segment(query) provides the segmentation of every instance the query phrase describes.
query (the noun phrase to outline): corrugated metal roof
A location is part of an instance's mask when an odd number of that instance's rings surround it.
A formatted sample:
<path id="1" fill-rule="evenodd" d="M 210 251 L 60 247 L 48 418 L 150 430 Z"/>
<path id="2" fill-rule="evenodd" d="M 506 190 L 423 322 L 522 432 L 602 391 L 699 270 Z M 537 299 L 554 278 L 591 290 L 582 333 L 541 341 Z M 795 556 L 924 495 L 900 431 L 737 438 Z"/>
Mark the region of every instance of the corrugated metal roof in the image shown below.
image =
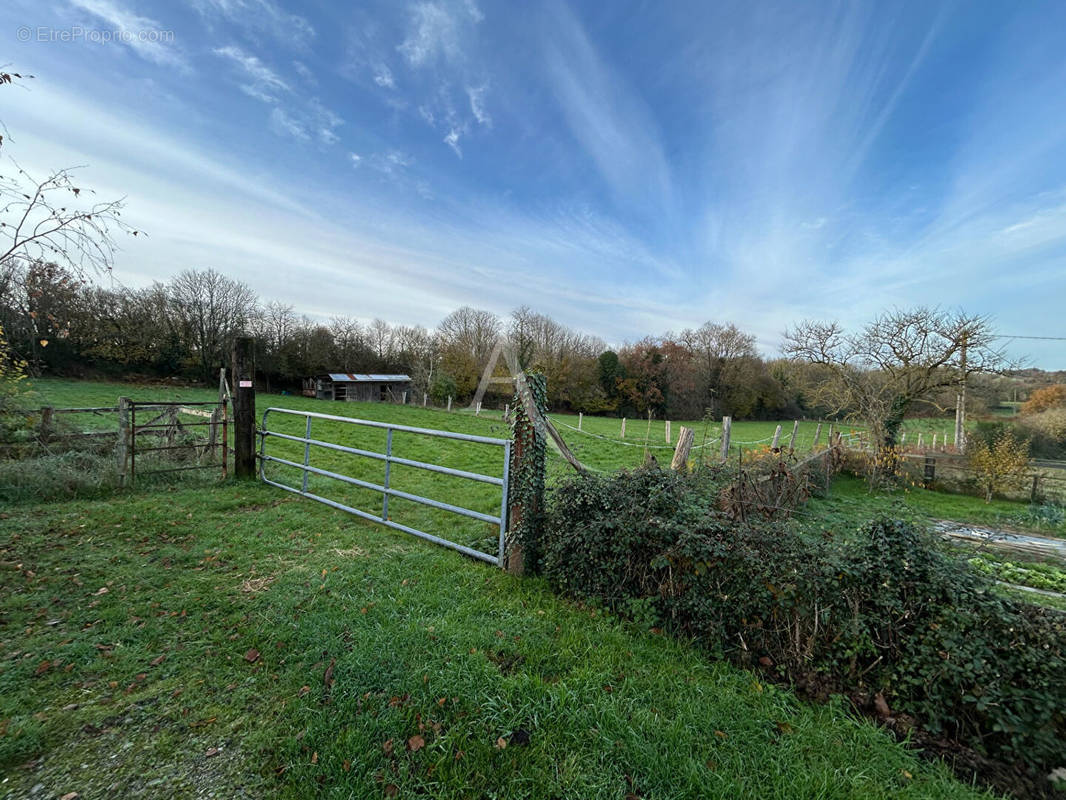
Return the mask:
<path id="1" fill-rule="evenodd" d="M 407 382 L 411 381 L 410 376 L 405 374 L 363 374 L 341 373 L 330 373 L 329 378 L 334 382 Z"/>

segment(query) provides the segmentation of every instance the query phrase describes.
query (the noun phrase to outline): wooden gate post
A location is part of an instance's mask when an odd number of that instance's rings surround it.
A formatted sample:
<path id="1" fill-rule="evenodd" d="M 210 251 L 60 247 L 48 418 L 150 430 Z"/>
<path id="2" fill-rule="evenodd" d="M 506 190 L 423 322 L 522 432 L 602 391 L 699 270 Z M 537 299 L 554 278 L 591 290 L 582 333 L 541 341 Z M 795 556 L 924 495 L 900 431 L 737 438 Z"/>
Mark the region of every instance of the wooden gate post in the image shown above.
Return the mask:
<path id="1" fill-rule="evenodd" d="M 130 435 L 130 423 L 129 398 L 120 397 L 118 403 L 118 433 L 116 447 L 116 463 L 120 486 L 126 485 Z"/>
<path id="2" fill-rule="evenodd" d="M 234 419 L 234 473 L 237 478 L 250 478 L 255 476 L 255 402 L 253 340 L 247 336 L 239 336 L 235 341 L 233 351 L 232 375 L 234 380 L 233 393 Z"/>
<path id="3" fill-rule="evenodd" d="M 508 507 L 508 523 L 504 546 L 504 568 L 513 575 L 525 575 L 530 557 L 536 559 L 536 553 L 527 552 L 527 548 L 538 540 L 544 501 L 544 482 L 546 463 L 546 444 L 545 433 L 538 421 L 529 417 L 530 408 L 543 419 L 546 408 L 545 380 L 543 374 L 533 373 L 526 376 L 525 384 L 530 397 L 523 399 L 521 383 L 515 394 L 515 404 L 511 423 L 512 431 L 511 459 L 509 468 Z"/>

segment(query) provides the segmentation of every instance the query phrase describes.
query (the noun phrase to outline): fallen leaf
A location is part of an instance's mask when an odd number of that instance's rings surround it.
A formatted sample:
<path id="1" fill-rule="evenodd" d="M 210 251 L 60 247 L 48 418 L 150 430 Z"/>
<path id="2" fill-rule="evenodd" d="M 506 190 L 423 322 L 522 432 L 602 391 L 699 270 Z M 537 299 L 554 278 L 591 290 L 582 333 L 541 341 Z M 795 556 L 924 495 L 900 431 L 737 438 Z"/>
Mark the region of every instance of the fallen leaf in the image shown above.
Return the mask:
<path id="1" fill-rule="evenodd" d="M 310 687 L 307 685 L 303 685 L 298 691 L 297 696 L 302 697 L 306 695 L 310 692 Z"/>
<path id="2" fill-rule="evenodd" d="M 397 797 L 399 793 L 399 788 L 395 784 L 389 783 L 384 788 L 384 790 L 386 797 Z"/>
<path id="3" fill-rule="evenodd" d="M 346 759 L 345 759 L 342 766 L 343 771 L 348 772 L 351 768 L 351 764 L 350 760 Z"/>
<path id="4" fill-rule="evenodd" d="M 252 663 L 256 662 L 259 659 L 260 655 L 259 651 L 253 648 L 245 652 L 244 658 L 247 662 Z"/>
<path id="5" fill-rule="evenodd" d="M 783 734 L 789 734 L 793 733 L 793 727 L 786 721 L 775 721 L 775 725 L 779 732 Z"/>
<path id="6" fill-rule="evenodd" d="M 317 751 L 314 751 L 311 758 L 311 762 L 310 763 L 315 766 L 318 762 L 318 755 Z"/>
<path id="7" fill-rule="evenodd" d="M 208 749 L 205 753 L 205 757 L 210 758 L 215 756 L 219 753 L 219 749 L 217 747 L 213 747 Z"/>
<path id="8" fill-rule="evenodd" d="M 80 796 L 78 792 L 70 792 L 61 796 L 60 800 L 77 800 Z"/>
<path id="9" fill-rule="evenodd" d="M 723 739 L 727 738 L 727 734 L 720 730 L 715 730 L 714 733 L 715 736 L 720 738 Z"/>
<path id="10" fill-rule="evenodd" d="M 416 752 L 425 746 L 425 739 L 420 735 L 416 734 L 409 739 L 407 743 L 408 749 L 412 752 Z"/>
<path id="11" fill-rule="evenodd" d="M 503 737 L 499 737 L 496 741 L 495 745 L 496 749 L 505 749 L 507 746 L 507 742 Z"/>
<path id="12" fill-rule="evenodd" d="M 39 676 L 48 670 L 52 666 L 52 662 L 48 660 L 44 660 L 39 663 L 34 673 L 35 676 Z"/>
<path id="13" fill-rule="evenodd" d="M 109 590 L 105 585 L 95 592 L 93 596 L 99 596 L 105 594 L 109 592 Z"/>
<path id="14" fill-rule="evenodd" d="M 163 663 L 166 657 L 165 654 L 159 656 L 151 661 L 150 664 L 152 666 L 158 666 Z"/>
<path id="15" fill-rule="evenodd" d="M 393 751 L 394 747 L 393 740 L 389 739 L 383 743 L 383 750 L 386 755 L 391 755 Z"/>
<path id="16" fill-rule="evenodd" d="M 333 672 L 334 674 L 335 659 L 331 659 L 330 663 L 325 671 L 323 681 L 327 692 L 331 689 L 334 683 Z"/>

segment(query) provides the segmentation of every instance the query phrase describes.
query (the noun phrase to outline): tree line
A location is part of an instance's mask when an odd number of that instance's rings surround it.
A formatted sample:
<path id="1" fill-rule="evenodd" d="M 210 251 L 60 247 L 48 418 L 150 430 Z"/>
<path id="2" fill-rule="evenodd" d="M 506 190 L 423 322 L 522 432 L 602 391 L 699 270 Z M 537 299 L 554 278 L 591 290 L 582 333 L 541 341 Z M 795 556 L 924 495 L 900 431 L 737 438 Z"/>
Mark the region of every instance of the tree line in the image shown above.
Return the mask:
<path id="1" fill-rule="evenodd" d="M 47 261 L 11 262 L 0 274 L 0 323 L 13 350 L 38 375 L 181 380 L 212 384 L 227 361 L 234 337 L 245 332 L 255 339 L 258 376 L 269 390 L 299 391 L 305 378 L 333 371 L 408 373 L 417 397 L 424 392 L 441 405 L 451 396 L 458 404 L 472 397 L 497 340 L 507 336 L 522 367 L 546 374 L 551 408 L 589 413 L 668 416 L 679 419 L 728 414 L 736 418 L 777 418 L 818 412 L 807 398 L 794 364 L 765 360 L 759 355 L 754 337 L 730 323 L 708 322 L 695 329 L 644 338 L 613 349 L 600 338 L 572 330 L 546 315 L 522 306 L 504 318 L 488 311 L 464 306 L 452 312 L 433 329 L 337 315 L 324 322 L 298 313 L 290 304 L 259 298 L 250 286 L 211 269 L 183 271 L 170 280 L 135 289 L 89 281 L 67 267 Z"/>

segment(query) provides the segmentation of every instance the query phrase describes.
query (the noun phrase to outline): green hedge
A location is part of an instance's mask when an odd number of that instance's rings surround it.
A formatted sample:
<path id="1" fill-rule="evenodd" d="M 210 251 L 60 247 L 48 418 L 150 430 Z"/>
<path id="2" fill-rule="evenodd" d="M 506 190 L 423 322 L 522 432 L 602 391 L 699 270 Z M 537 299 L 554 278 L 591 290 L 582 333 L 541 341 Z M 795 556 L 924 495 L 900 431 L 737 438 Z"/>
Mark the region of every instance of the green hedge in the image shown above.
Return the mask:
<path id="1" fill-rule="evenodd" d="M 739 663 L 767 669 L 812 691 L 884 696 L 894 714 L 911 714 L 925 730 L 954 737 L 993 757 L 1046 769 L 1060 767 L 1066 748 L 1066 617 L 996 595 L 990 580 L 943 550 L 936 538 L 906 523 L 883 519 L 867 524 L 860 545 L 803 539 L 782 526 L 732 523 L 714 509 L 719 487 L 705 476 L 685 477 L 653 468 L 604 477 L 576 478 L 553 490 L 543 536 L 543 572 L 558 589 L 575 597 L 599 600 L 616 610 L 698 639 L 704 646 Z"/>

